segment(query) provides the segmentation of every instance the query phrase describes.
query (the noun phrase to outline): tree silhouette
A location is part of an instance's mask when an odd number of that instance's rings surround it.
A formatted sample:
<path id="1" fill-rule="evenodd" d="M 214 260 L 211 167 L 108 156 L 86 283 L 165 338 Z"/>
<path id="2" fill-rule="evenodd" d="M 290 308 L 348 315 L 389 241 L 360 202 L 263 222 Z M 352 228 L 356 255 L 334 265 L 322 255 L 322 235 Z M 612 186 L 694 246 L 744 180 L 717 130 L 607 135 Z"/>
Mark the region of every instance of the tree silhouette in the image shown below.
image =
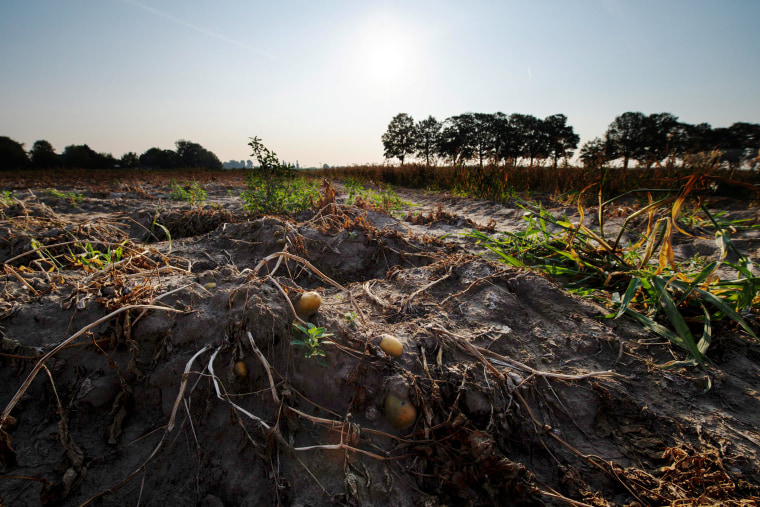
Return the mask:
<path id="1" fill-rule="evenodd" d="M 100 154 L 91 149 L 86 143 L 82 145 L 70 145 L 64 148 L 61 158 L 65 167 L 87 169 L 94 169 L 111 168 L 115 166 L 116 160 L 109 154 Z"/>
<path id="2" fill-rule="evenodd" d="M 502 160 L 516 160 L 520 155 L 522 144 L 522 140 L 516 127 L 513 125 L 508 116 L 501 112 L 498 112 L 492 115 L 490 122 L 490 128 L 492 152 L 492 156 L 497 164 Z"/>
<path id="3" fill-rule="evenodd" d="M 179 167 L 180 160 L 176 153 L 172 150 L 165 150 L 154 147 L 149 149 L 139 157 L 139 166 L 150 169 L 171 169 Z"/>
<path id="4" fill-rule="evenodd" d="M 580 159 L 586 168 L 591 169 L 597 169 L 607 162 L 607 145 L 606 141 L 598 137 L 588 141 L 581 147 L 580 154 Z"/>
<path id="5" fill-rule="evenodd" d="M 553 159 L 553 167 L 557 169 L 557 162 L 558 158 L 563 158 L 572 157 L 574 148 L 576 149 L 580 140 L 579 136 L 575 134 L 572 126 L 567 125 L 567 117 L 563 114 L 555 114 L 544 119 L 542 125 L 548 138 L 549 153 Z"/>
<path id="6" fill-rule="evenodd" d="M 519 137 L 521 143 L 520 156 L 529 159 L 529 166 L 533 165 L 534 160 L 548 156 L 550 148 L 549 141 L 549 137 L 547 133 L 542 120 L 531 115 L 515 113 L 510 116 L 510 122 L 514 127 Z"/>
<path id="7" fill-rule="evenodd" d="M 475 125 L 471 114 L 466 113 L 461 115 L 448 118 L 443 125 L 438 148 L 438 152 L 441 157 L 450 159 L 454 165 L 472 159 L 474 150 L 474 133 Z"/>
<path id="8" fill-rule="evenodd" d="M 483 167 L 483 163 L 493 156 L 495 148 L 495 138 L 493 132 L 494 115 L 483 113 L 466 113 L 471 120 L 472 128 L 471 133 L 472 137 L 471 141 L 473 152 L 479 163 L 480 167 Z"/>
<path id="9" fill-rule="evenodd" d="M 32 165 L 37 168 L 48 168 L 59 167 L 61 164 L 61 158 L 55 151 L 52 145 L 47 140 L 37 140 L 34 144 L 29 154 Z"/>
<path id="10" fill-rule="evenodd" d="M 180 166 L 188 168 L 202 168 L 212 170 L 222 169 L 223 165 L 216 155 L 202 147 L 200 144 L 185 140 L 177 140 L 175 144 Z"/>
<path id="11" fill-rule="evenodd" d="M 125 168 L 135 168 L 139 167 L 139 158 L 135 152 L 126 152 L 120 160 L 120 167 Z"/>
<path id="12" fill-rule="evenodd" d="M 26 152 L 23 147 L 23 143 L 19 143 L 8 137 L 4 136 L 0 136 L 0 170 L 11 170 L 23 168 L 29 166 L 29 160 Z"/>
<path id="13" fill-rule="evenodd" d="M 416 145 L 416 137 L 415 126 L 413 118 L 405 113 L 399 113 L 389 123 L 387 131 L 383 134 L 381 139 L 384 147 L 384 157 L 388 159 L 397 157 L 402 165 L 406 156 L 414 154 Z"/>
<path id="14" fill-rule="evenodd" d="M 654 163 L 662 160 L 677 150 L 680 143 L 679 138 L 680 125 L 677 117 L 669 113 L 658 113 L 647 116 L 642 125 L 640 144 L 632 157 L 638 161 L 640 165 L 645 165 L 648 169 Z"/>
<path id="15" fill-rule="evenodd" d="M 640 112 L 626 112 L 615 118 L 609 126 L 605 135 L 608 151 L 608 156 L 610 159 L 623 158 L 623 167 L 627 170 L 630 159 L 635 159 L 640 156 L 642 147 L 646 118 L 644 114 Z"/>
<path id="16" fill-rule="evenodd" d="M 415 129 L 416 130 L 415 137 L 416 141 L 415 150 L 415 154 L 419 157 L 425 160 L 426 165 L 430 166 L 430 160 L 436 155 L 442 126 L 433 116 L 429 116 L 428 118 L 417 123 Z"/>

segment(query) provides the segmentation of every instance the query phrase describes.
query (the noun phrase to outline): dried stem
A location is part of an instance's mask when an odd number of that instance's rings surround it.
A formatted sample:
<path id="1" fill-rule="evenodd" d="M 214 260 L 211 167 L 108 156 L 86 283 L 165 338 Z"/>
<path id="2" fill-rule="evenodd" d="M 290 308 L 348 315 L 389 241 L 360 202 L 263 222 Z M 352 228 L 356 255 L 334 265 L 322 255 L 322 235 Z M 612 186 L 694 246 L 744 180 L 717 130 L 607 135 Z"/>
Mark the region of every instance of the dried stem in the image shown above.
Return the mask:
<path id="1" fill-rule="evenodd" d="M 450 277 L 452 273 L 453 265 L 449 267 L 447 274 L 438 279 L 424 286 L 408 296 L 402 300 L 401 305 L 401 311 L 408 311 L 411 302 L 416 296 Z"/>
<path id="2" fill-rule="evenodd" d="M 277 393 L 270 366 L 268 362 L 264 356 L 255 343 L 250 331 L 247 331 L 247 336 L 254 352 L 257 356 L 259 360 L 265 368 L 269 381 L 272 395 L 275 403 L 278 404 L 280 403 L 280 399 Z"/>
<path id="3" fill-rule="evenodd" d="M 350 291 L 340 284 L 325 275 L 308 261 L 298 256 L 283 251 L 272 254 L 266 257 L 259 262 L 253 270 L 254 275 L 258 275 L 259 270 L 271 260 L 280 257 L 284 257 L 301 263 L 322 279 L 342 291 L 348 294 L 350 300 L 352 305 L 361 319 L 362 324 L 366 325 L 366 321 L 362 311 L 356 303 Z"/>
<path id="4" fill-rule="evenodd" d="M 47 360 L 58 352 L 68 344 L 91 329 L 119 314 L 133 309 L 160 310 L 164 311 L 179 312 L 179 310 L 153 305 L 127 305 L 116 310 L 88 325 L 62 342 L 42 357 L 34 367 L 21 386 L 4 410 L 0 419 L 0 425 L 4 422 L 6 418 L 26 391 L 33 380 L 39 371 L 45 364 Z"/>

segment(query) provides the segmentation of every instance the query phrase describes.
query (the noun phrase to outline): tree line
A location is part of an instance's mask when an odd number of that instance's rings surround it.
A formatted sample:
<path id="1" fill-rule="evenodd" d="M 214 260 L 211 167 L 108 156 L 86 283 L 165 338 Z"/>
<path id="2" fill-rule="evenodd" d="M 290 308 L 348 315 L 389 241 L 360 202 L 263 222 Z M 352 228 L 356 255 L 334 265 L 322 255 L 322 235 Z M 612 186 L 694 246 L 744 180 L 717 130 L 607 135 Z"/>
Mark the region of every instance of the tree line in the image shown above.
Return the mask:
<path id="1" fill-rule="evenodd" d="M 432 116 L 417 122 L 408 114 L 400 113 L 393 118 L 381 138 L 386 159 L 397 158 L 402 164 L 409 158 L 415 158 L 429 165 L 441 159 L 457 165 L 470 162 L 498 164 L 505 163 L 517 164 L 522 160 L 532 166 L 536 162 L 544 164 L 547 159 L 556 168 L 559 160 L 570 159 L 578 147 L 579 139 L 563 114 L 555 114 L 542 119 L 530 115 L 516 113 L 508 115 L 498 112 L 493 114 L 481 113 L 466 113 L 448 118 L 441 123 Z M 626 112 L 615 118 L 603 136 L 587 141 L 580 149 L 579 158 L 586 167 L 598 167 L 620 159 L 625 169 L 633 159 L 641 167 L 649 167 L 666 161 L 688 163 L 696 156 L 708 154 L 720 156 L 720 160 L 734 166 L 748 162 L 757 164 L 760 147 L 760 124 L 738 122 L 726 128 L 713 128 L 707 123 L 693 125 L 679 121 L 677 117 L 669 113 L 644 114 L 639 112 Z"/>
<path id="2" fill-rule="evenodd" d="M 616 117 L 609 126 L 603 137 L 597 137 L 584 144 L 580 152 L 580 159 L 586 166 L 597 167 L 614 160 L 622 160 L 622 166 L 627 169 L 631 160 L 636 161 L 639 167 L 650 167 L 666 161 L 673 163 L 680 160 L 682 164 L 687 165 L 698 157 L 715 156 L 721 162 L 726 162 L 732 167 L 739 167 L 744 164 L 755 166 L 760 158 L 760 124 L 737 122 L 728 127 L 714 128 L 709 123 L 691 124 L 679 121 L 677 117 L 669 113 L 660 113 L 645 115 L 640 112 L 626 112 Z"/>
<path id="3" fill-rule="evenodd" d="M 560 113 L 541 119 L 525 114 L 516 113 L 508 116 L 500 112 L 490 114 L 470 112 L 451 117 L 441 123 L 432 116 L 416 123 L 407 113 L 400 113 L 393 118 L 382 138 L 385 158 L 398 158 L 402 164 L 407 157 L 416 157 L 429 164 L 439 158 L 460 164 L 475 160 L 481 166 L 485 163 L 498 163 L 524 158 L 532 165 L 535 160 L 551 158 L 555 168 L 559 159 L 571 157 L 579 142 L 579 137 L 567 123 L 567 117 Z"/>
<path id="4" fill-rule="evenodd" d="M 162 149 L 154 147 L 149 149 L 139 156 L 134 152 L 125 153 L 119 160 L 108 153 L 99 153 L 91 149 L 87 144 L 66 146 L 62 153 L 58 154 L 50 143 L 44 140 L 37 140 L 27 153 L 23 145 L 8 137 L 0 136 L 0 170 L 10 170 L 28 168 L 56 168 L 61 167 L 87 169 L 130 168 L 163 169 L 192 168 L 219 170 L 223 167 L 221 162 L 216 155 L 199 144 L 184 140 L 175 141 L 175 150 Z"/>

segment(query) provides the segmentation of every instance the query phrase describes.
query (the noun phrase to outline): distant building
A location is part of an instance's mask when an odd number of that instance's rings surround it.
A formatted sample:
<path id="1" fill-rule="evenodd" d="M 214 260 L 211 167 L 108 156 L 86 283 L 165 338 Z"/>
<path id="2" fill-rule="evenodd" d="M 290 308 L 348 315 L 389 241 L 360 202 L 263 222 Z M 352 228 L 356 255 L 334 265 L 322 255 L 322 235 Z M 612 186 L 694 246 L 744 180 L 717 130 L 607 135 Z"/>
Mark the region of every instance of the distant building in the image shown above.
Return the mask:
<path id="1" fill-rule="evenodd" d="M 222 164 L 224 169 L 254 169 L 253 163 L 250 159 L 248 160 L 231 160 Z"/>

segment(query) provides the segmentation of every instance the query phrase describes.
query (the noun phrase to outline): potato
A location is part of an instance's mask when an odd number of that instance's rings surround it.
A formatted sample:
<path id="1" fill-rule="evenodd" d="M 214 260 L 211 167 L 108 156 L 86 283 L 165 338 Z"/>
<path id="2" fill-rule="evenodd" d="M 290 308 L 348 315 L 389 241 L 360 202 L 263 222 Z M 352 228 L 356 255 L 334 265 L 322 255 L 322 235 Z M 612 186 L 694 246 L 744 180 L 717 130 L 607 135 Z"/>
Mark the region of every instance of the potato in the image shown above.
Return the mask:
<path id="1" fill-rule="evenodd" d="M 304 292 L 294 305 L 296 312 L 300 318 L 305 319 L 317 312 L 321 304 L 321 296 L 316 292 L 311 291 L 307 292 Z"/>
<path id="2" fill-rule="evenodd" d="M 237 361 L 234 366 L 234 371 L 235 375 L 242 378 L 247 377 L 248 373 L 248 369 L 246 363 L 243 361 Z"/>
<path id="3" fill-rule="evenodd" d="M 385 415 L 389 422 L 395 427 L 399 429 L 405 429 L 411 426 L 415 421 L 417 417 L 417 411 L 414 405 L 407 399 L 402 398 L 390 392 L 386 397 L 384 403 Z"/>
<path id="4" fill-rule="evenodd" d="M 393 336 L 389 334 L 383 334 L 380 341 L 379 346 L 384 352 L 390 356 L 394 357 L 398 357 L 402 355 L 403 351 L 403 345 L 400 340 Z"/>

